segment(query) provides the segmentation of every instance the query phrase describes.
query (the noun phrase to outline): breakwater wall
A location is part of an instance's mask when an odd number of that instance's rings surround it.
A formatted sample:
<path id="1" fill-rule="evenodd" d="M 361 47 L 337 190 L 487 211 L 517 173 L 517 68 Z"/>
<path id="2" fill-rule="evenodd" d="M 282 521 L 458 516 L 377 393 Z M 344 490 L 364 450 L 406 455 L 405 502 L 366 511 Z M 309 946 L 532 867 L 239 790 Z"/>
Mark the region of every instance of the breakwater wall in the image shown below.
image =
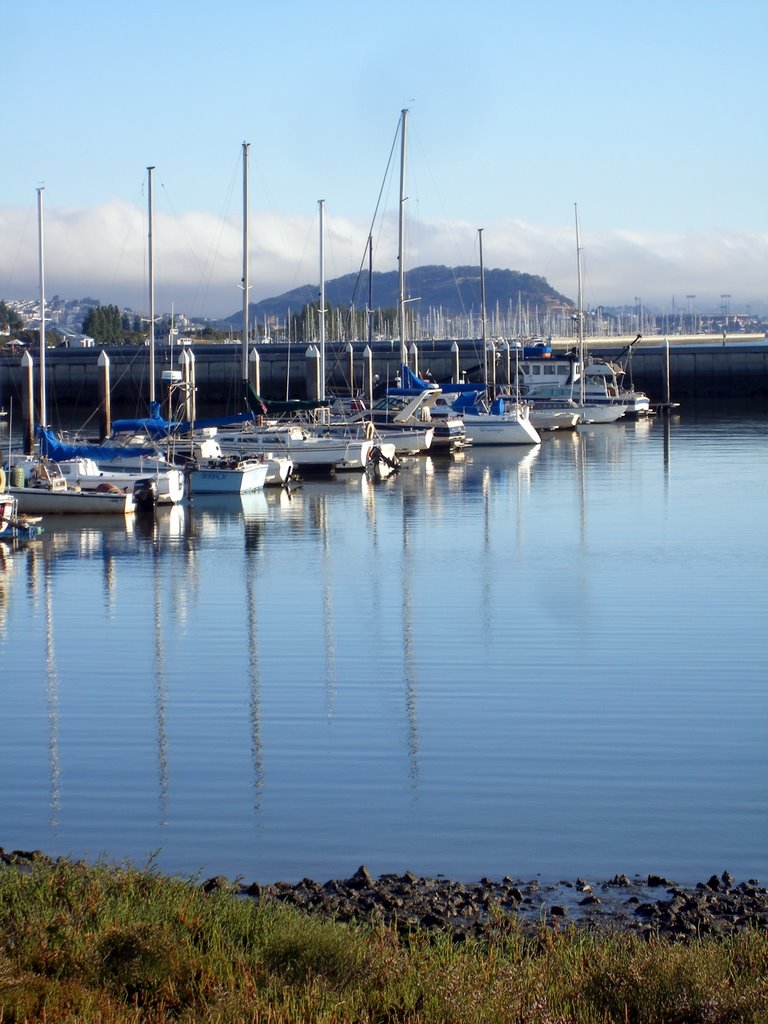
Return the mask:
<path id="1" fill-rule="evenodd" d="M 718 340 L 678 343 L 671 339 L 668 346 L 661 339 L 634 347 L 626 376 L 658 403 L 665 400 L 667 365 L 669 369 L 669 399 L 682 403 L 702 399 L 768 399 L 768 343 L 761 341 Z M 100 349 L 57 349 L 46 351 L 47 398 L 51 422 L 57 421 L 57 410 L 92 412 L 98 407 Z M 241 407 L 241 352 L 238 344 L 194 344 L 198 408 L 228 411 Z M 148 347 L 121 347 L 107 347 L 110 365 L 112 411 L 115 416 L 145 414 L 150 368 Z M 261 392 L 266 399 L 306 398 L 308 362 L 304 346 L 279 344 L 258 345 Z M 453 345 L 458 345 L 460 371 L 475 376 L 483 359 L 479 341 L 426 341 L 417 343 L 417 370 L 439 380 L 451 380 L 456 357 Z M 363 390 L 365 342 L 350 345 L 326 345 L 326 373 L 329 391 Z M 0 353 L 0 404 L 21 410 L 23 375 L 21 359 L 17 351 Z M 377 342 L 372 345 L 373 372 L 382 380 L 394 382 L 399 372 L 400 358 L 398 342 Z M 163 370 L 178 369 L 179 350 L 156 346 L 156 397 L 164 399 Z M 619 346 L 589 341 L 590 350 L 611 359 L 622 351 Z M 35 375 L 39 374 L 39 354 L 31 350 Z"/>

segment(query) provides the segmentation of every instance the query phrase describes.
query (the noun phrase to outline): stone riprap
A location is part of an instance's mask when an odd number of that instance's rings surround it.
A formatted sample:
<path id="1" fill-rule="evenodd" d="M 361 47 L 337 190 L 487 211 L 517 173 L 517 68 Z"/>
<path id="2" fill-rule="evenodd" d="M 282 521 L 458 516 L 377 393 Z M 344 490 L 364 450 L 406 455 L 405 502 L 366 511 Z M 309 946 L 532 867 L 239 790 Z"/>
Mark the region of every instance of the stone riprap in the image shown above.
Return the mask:
<path id="1" fill-rule="evenodd" d="M 506 876 L 499 881 L 484 877 L 475 883 L 463 883 L 440 877 L 421 877 L 410 872 L 374 876 L 362 865 L 350 878 L 322 883 L 306 878 L 296 883 L 284 882 L 244 884 L 218 875 L 198 884 L 205 893 L 225 892 L 263 904 L 284 903 L 308 914 L 315 914 L 345 922 L 383 923 L 405 933 L 413 931 L 448 932 L 457 940 L 498 936 L 518 927 L 529 933 L 545 928 L 580 927 L 604 931 L 632 931 L 647 937 L 657 935 L 679 941 L 701 936 L 725 936 L 750 927 L 768 931 L 768 890 L 753 879 L 739 882 L 727 871 L 691 886 L 684 886 L 657 875 L 627 877 L 621 873 L 605 881 L 589 881 L 583 878 L 546 883 L 536 879 L 525 881 Z M 37 861 L 53 864 L 55 860 L 38 851 L 5 851 L 0 847 L 0 865 L 25 869 Z"/>
<path id="2" fill-rule="evenodd" d="M 590 882 L 583 878 L 552 883 L 503 877 L 499 882 L 485 877 L 472 885 L 440 878 L 419 877 L 409 872 L 373 877 L 364 865 L 351 878 L 320 883 L 307 878 L 297 883 L 234 885 L 218 877 L 202 883 L 207 892 L 225 886 L 261 902 L 275 901 L 289 904 L 307 913 L 320 914 L 344 921 L 379 921 L 404 931 L 416 929 L 449 931 L 457 940 L 494 935 L 519 925 L 529 932 L 544 926 L 561 928 L 570 925 L 606 930 L 632 930 L 647 936 L 658 935 L 682 940 L 700 935 L 725 935 L 749 927 L 768 929 L 768 891 L 753 880 L 737 883 L 729 871 L 692 886 L 682 886 L 660 876 L 630 877 L 618 874 L 608 881 Z"/>

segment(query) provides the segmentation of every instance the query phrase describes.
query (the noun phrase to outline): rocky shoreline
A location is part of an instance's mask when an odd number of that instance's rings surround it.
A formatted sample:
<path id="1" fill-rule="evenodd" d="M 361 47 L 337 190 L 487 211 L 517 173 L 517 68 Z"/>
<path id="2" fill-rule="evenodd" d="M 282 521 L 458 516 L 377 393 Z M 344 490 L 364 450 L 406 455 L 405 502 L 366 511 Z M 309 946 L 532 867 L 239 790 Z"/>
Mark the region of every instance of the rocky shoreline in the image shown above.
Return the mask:
<path id="1" fill-rule="evenodd" d="M 754 880 L 738 883 L 727 871 L 693 887 L 682 887 L 667 879 L 654 875 L 632 879 L 620 874 L 607 881 L 591 882 L 581 878 L 552 884 L 503 878 L 499 882 L 485 877 L 476 883 L 466 884 L 441 878 L 423 878 L 409 873 L 374 878 L 363 865 L 351 878 L 320 883 L 306 878 L 297 884 L 279 883 L 238 887 L 243 894 L 261 901 L 275 900 L 296 906 L 304 912 L 324 914 L 342 920 L 382 921 L 403 930 L 418 929 L 448 931 L 458 942 L 470 937 L 493 936 L 518 925 L 530 933 L 544 926 L 558 928 L 573 926 L 605 931 L 633 931 L 644 936 L 658 935 L 679 940 L 704 935 L 724 936 L 749 927 L 768 930 L 768 891 Z M 229 883 L 216 877 L 203 884 L 209 890 Z"/>
<path id="2" fill-rule="evenodd" d="M 505 877 L 497 881 L 486 877 L 475 883 L 463 883 L 442 878 L 421 877 L 409 872 L 375 877 L 362 865 L 350 878 L 322 883 L 306 878 L 297 883 L 243 884 L 218 875 L 199 884 L 205 892 L 224 891 L 262 903 L 280 902 L 306 912 L 345 921 L 381 922 L 404 931 L 419 930 L 449 932 L 456 941 L 494 936 L 519 926 L 530 932 L 546 927 L 559 929 L 572 926 L 607 932 L 630 931 L 646 937 L 659 936 L 681 941 L 701 936 L 727 936 L 749 927 L 768 931 L 768 890 L 753 879 L 737 882 L 727 870 L 693 886 L 683 886 L 658 875 L 628 877 L 622 873 L 601 882 L 580 878 L 550 883 Z M 38 851 L 5 851 L 0 847 L 0 866 L 27 868 L 37 861 L 53 864 L 55 860 Z"/>

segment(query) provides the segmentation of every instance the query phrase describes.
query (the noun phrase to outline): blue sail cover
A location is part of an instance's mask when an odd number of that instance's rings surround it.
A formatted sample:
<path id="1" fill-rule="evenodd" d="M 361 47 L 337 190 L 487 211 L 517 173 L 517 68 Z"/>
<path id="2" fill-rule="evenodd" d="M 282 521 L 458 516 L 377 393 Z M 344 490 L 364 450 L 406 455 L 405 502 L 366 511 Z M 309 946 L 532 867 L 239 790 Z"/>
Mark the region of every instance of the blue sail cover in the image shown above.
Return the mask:
<path id="1" fill-rule="evenodd" d="M 36 426 L 36 433 L 39 439 L 41 454 L 56 462 L 60 462 L 80 458 L 88 458 L 96 461 L 108 459 L 127 454 L 125 447 L 110 447 L 87 443 L 77 444 L 70 444 L 60 441 L 53 432 L 41 426 Z M 148 456 L 156 454 L 154 448 L 135 448 L 131 447 L 130 452 L 137 455 Z"/>
<path id="2" fill-rule="evenodd" d="M 463 413 L 474 414 L 478 412 L 477 402 L 480 396 L 484 394 L 484 391 L 478 389 L 477 385 L 473 385 L 471 391 L 466 390 L 459 393 L 453 404 L 453 408 L 454 412 L 460 415 Z"/>
<path id="3" fill-rule="evenodd" d="M 192 421 L 169 421 L 162 416 L 159 404 L 155 402 L 150 405 L 150 416 L 146 418 L 116 420 L 113 424 L 113 434 L 145 432 L 152 438 L 164 438 L 175 435 L 184 435 L 199 429 L 236 425 L 241 423 L 254 421 L 256 417 L 252 411 L 248 410 L 236 414 L 207 418 L 196 419 Z"/>
<path id="4" fill-rule="evenodd" d="M 428 390 L 435 390 L 438 386 L 434 383 L 423 379 L 419 377 L 405 364 L 401 364 L 400 379 L 401 383 L 400 386 L 388 387 L 385 389 L 387 394 L 395 396 L 412 396 Z"/>
<path id="5" fill-rule="evenodd" d="M 145 432 L 151 437 L 165 437 L 176 432 L 178 424 L 167 420 L 162 416 L 160 404 L 153 401 L 150 405 L 150 416 L 143 418 L 114 420 L 113 425 L 113 434 Z"/>
<path id="6" fill-rule="evenodd" d="M 401 385 L 403 390 L 416 391 L 422 391 L 434 389 L 436 385 L 419 377 L 406 364 L 401 364 Z"/>

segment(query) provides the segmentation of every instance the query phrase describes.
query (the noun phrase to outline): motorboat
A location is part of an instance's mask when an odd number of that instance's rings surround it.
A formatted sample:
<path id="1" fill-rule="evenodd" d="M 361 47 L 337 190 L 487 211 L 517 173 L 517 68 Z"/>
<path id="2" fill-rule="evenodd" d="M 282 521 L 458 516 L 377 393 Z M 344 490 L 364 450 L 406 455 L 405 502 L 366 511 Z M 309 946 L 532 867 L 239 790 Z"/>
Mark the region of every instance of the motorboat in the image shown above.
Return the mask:
<path id="1" fill-rule="evenodd" d="M 371 423 L 380 437 L 390 440 L 390 430 L 397 433 L 400 444 L 409 445 L 409 436 L 404 432 L 414 432 L 410 450 L 427 451 L 433 456 L 464 447 L 468 442 L 463 418 L 444 405 L 438 405 L 442 396 L 442 391 L 439 387 L 420 380 L 404 364 L 402 371 L 406 386 L 390 388 L 374 400 L 370 408 L 357 411 L 350 416 L 349 423 Z M 431 441 L 427 436 L 431 430 Z M 424 440 L 418 440 L 422 434 Z"/>
<path id="2" fill-rule="evenodd" d="M 595 357 L 585 358 L 585 370 L 581 381 L 581 364 L 577 354 L 573 352 L 555 354 L 545 349 L 538 354 L 525 356 L 518 364 L 518 379 L 522 396 L 536 408 L 551 407 L 553 402 L 574 402 L 582 410 L 579 414 L 583 422 L 612 422 L 627 414 L 635 416 L 646 415 L 650 410 L 650 399 L 645 393 L 622 386 L 621 379 L 625 371 L 611 361 Z"/>
<path id="3" fill-rule="evenodd" d="M 245 494 L 263 490 L 267 474 L 267 463 L 263 460 L 224 456 L 219 458 L 212 458 L 193 463 L 187 471 L 190 497 L 201 494 Z"/>
<path id="4" fill-rule="evenodd" d="M 235 432 L 228 438 L 226 432 L 220 430 L 215 437 L 225 452 L 231 443 L 243 445 L 242 450 L 272 452 L 273 456 L 288 457 L 297 473 L 320 472 L 364 472 L 370 460 L 371 450 L 375 444 L 370 438 L 348 435 L 322 435 L 299 423 L 276 420 L 252 425 L 252 429 Z"/>
<path id="5" fill-rule="evenodd" d="M 294 470 L 293 461 L 290 455 L 271 450 L 256 441 L 252 430 L 246 424 L 241 427 L 231 427 L 223 429 L 212 428 L 203 432 L 203 436 L 197 437 L 194 442 L 194 451 L 208 458 L 219 458 L 232 457 L 256 459 L 266 463 L 267 471 L 264 486 L 286 486 L 290 480 Z"/>

